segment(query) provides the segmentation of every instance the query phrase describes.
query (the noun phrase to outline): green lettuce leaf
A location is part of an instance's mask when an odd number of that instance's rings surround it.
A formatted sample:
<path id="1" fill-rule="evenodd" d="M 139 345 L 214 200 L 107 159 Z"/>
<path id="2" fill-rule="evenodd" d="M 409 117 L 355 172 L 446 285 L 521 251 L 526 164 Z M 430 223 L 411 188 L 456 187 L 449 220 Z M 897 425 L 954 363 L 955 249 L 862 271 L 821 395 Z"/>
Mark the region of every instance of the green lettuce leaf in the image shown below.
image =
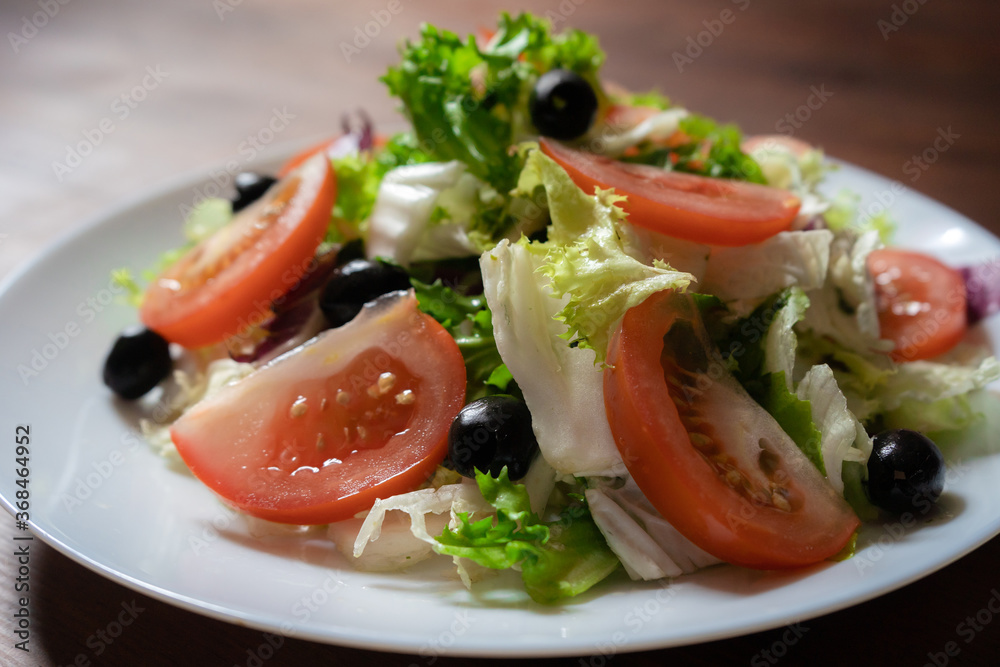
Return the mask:
<path id="1" fill-rule="evenodd" d="M 119 295 L 116 299 L 117 302 L 136 308 L 141 307 L 144 295 L 144 288 L 135 280 L 130 269 L 126 267 L 111 270 L 111 283 L 123 289 L 124 293 Z"/>
<path id="2" fill-rule="evenodd" d="M 466 403 L 487 395 L 499 393 L 519 393 L 497 350 L 493 332 L 492 315 L 486 302 L 481 296 L 463 296 L 438 280 L 430 284 L 411 278 L 421 311 L 433 317 L 453 336 L 466 363 L 467 379 Z"/>
<path id="3" fill-rule="evenodd" d="M 889 244 L 894 236 L 896 225 L 888 210 L 883 207 L 874 215 L 870 215 L 861 211 L 861 198 L 859 194 L 843 188 L 832 199 L 830 207 L 823 215 L 827 225 L 832 231 L 837 232 L 844 229 L 853 229 L 859 234 L 874 230 L 878 232 L 880 240 L 885 244 Z"/>
<path id="4" fill-rule="evenodd" d="M 510 481 L 505 467 L 497 479 L 477 471 L 476 480 L 483 497 L 496 509 L 496 514 L 471 523 L 468 514 L 458 514 L 459 524 L 455 529 L 445 528 L 434 548 L 438 553 L 466 558 L 491 569 L 506 569 L 519 566 L 526 590 L 535 602 L 551 603 L 583 593 L 612 573 L 620 565 L 590 515 L 585 502 L 577 497 L 554 522 L 544 522 L 531 510 L 528 495 L 524 486 Z"/>
<path id="5" fill-rule="evenodd" d="M 367 151 L 332 159 L 332 163 L 337 179 L 337 196 L 333 211 L 333 216 L 359 227 L 369 217 L 377 195 L 380 181 L 384 172 L 380 169 L 380 165 Z M 335 242 L 342 239 L 326 239 Z"/>
<path id="6" fill-rule="evenodd" d="M 756 391 L 749 392 L 772 416 L 822 474 L 827 475 L 821 450 L 822 435 L 813 421 L 810 401 L 802 399 L 788 389 L 784 371 L 780 371 L 773 373 L 769 373 L 761 378 L 758 385 L 752 383 L 748 386 Z"/>
<path id="7" fill-rule="evenodd" d="M 615 103 L 622 104 L 627 106 L 648 107 L 665 110 L 671 107 L 671 103 L 670 98 L 656 90 L 649 90 L 649 91 L 633 93 L 631 92 L 625 92 L 618 94 L 613 94 L 612 98 Z"/>
<path id="8" fill-rule="evenodd" d="M 974 399 L 988 384 L 1000 378 L 1000 363 L 993 357 L 980 358 L 970 349 L 968 358 L 961 357 L 967 350 L 957 348 L 948 363 L 922 360 L 897 364 L 884 355 L 864 354 L 849 350 L 831 340 L 806 334 L 801 336 L 800 357 L 804 363 L 829 365 L 847 401 L 848 407 L 861 421 L 874 428 L 907 428 L 924 432 L 957 431 L 969 428 L 981 419 L 982 414 Z"/>
<path id="9" fill-rule="evenodd" d="M 758 163 L 741 149 L 742 134 L 737 126 L 730 124 L 721 125 L 706 116 L 690 114 L 680 121 L 679 127 L 690 140 L 680 145 L 667 148 L 657 145 L 641 148 L 637 155 L 627 158 L 626 161 L 653 165 L 666 169 L 719 178 L 737 179 L 762 184 L 766 181 Z"/>
<path id="10" fill-rule="evenodd" d="M 729 341 L 723 347 L 736 367 L 734 374 L 747 391 L 777 422 L 816 467 L 826 476 L 826 471 L 821 450 L 822 435 L 813 420 L 810 402 L 794 394 L 791 375 L 794 365 L 797 340 L 793 327 L 802 317 L 809 303 L 808 299 L 799 288 L 789 288 L 775 295 L 733 326 Z"/>
<path id="11" fill-rule="evenodd" d="M 534 82 L 541 73 L 553 68 L 569 68 L 588 79 L 599 92 L 597 73 L 604 56 L 595 38 L 577 30 L 554 34 L 548 21 L 524 13 L 514 18 L 505 13 L 501 18 L 497 33 L 485 49 L 480 49 L 473 36 L 464 41 L 455 34 L 426 24 L 422 29 L 420 39 L 403 45 L 401 64 L 390 68 L 382 79 L 392 94 L 401 100 L 404 113 L 412 123 L 418 145 L 436 160 L 458 160 L 466 164 L 470 172 L 503 195 L 515 186 L 521 167 L 521 157 L 508 151 L 511 145 L 531 134 L 528 102 Z"/>
<path id="12" fill-rule="evenodd" d="M 528 244 L 532 251 L 546 254 L 540 272 L 549 278 L 554 298 L 566 298 L 566 303 L 555 317 L 569 327 L 564 336 L 574 345 L 595 349 L 597 363 L 603 363 L 612 329 L 628 309 L 642 302 L 651 294 L 666 289 L 685 289 L 693 278 L 690 274 L 675 271 L 659 260 L 651 266 L 638 261 L 624 251 L 619 230 L 626 216 L 616 204 L 623 199 L 609 190 L 599 190 L 590 196 L 582 191 L 559 165 L 536 149 L 528 149 L 528 157 L 518 185 L 518 192 L 532 192 L 537 186 L 544 189 L 551 219 L 547 242 Z"/>

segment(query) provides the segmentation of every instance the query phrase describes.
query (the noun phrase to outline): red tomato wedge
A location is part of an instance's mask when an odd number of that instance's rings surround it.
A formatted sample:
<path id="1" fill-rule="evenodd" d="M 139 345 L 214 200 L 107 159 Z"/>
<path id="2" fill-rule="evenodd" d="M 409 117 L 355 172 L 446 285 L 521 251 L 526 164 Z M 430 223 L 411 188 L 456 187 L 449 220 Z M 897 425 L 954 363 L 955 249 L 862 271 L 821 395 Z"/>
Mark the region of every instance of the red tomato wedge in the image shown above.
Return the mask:
<path id="1" fill-rule="evenodd" d="M 540 144 L 542 151 L 561 165 L 581 189 L 592 194 L 595 187 L 611 188 L 628 199 L 622 205 L 631 223 L 673 237 L 712 245 L 737 246 L 760 242 L 790 227 L 800 207 L 799 199 L 787 191 L 762 185 L 663 170 L 652 166 L 624 163 L 602 156 L 575 150 L 542 137 Z"/>
<path id="2" fill-rule="evenodd" d="M 318 156 L 306 162 L 276 184 L 260 199 L 238 213 L 230 223 L 187 253 L 154 281 L 146 292 L 140 312 L 144 324 L 168 340 L 190 349 L 220 342 L 265 319 L 269 313 L 270 304 L 289 290 L 307 271 L 329 224 L 336 193 L 336 179 L 328 159 Z"/>
<path id="3" fill-rule="evenodd" d="M 283 178 L 307 160 L 321 152 L 325 154 L 337 143 L 340 138 L 339 136 L 324 141 L 318 144 L 312 146 L 296 154 L 287 160 L 280 169 L 277 174 L 278 178 Z"/>
<path id="4" fill-rule="evenodd" d="M 324 141 L 298 153 L 289 159 L 280 169 L 277 174 L 279 178 L 283 177 L 288 174 L 294 169 L 313 156 L 321 152 L 330 157 L 340 157 L 357 151 L 357 139 L 350 135 L 338 135 L 338 136 Z M 372 145 L 376 148 L 384 146 L 387 142 L 386 136 L 375 134 L 372 139 Z"/>
<path id="5" fill-rule="evenodd" d="M 453 338 L 434 319 L 420 312 L 413 292 L 395 292 L 368 305 L 348 324 L 325 332 L 302 347 L 279 358 L 189 410 L 171 427 L 171 436 L 186 464 L 200 480 L 238 509 L 267 520 L 295 524 L 323 524 L 347 519 L 372 506 L 376 500 L 413 490 L 430 477 L 447 453 L 447 434 L 452 421 L 464 404 L 466 378 L 464 360 Z"/>
<path id="6" fill-rule="evenodd" d="M 628 469 L 647 498 L 666 519 L 696 545 L 726 562 L 758 569 L 778 569 L 805 566 L 834 556 L 845 546 L 860 523 L 853 511 L 766 411 L 755 402 L 725 369 L 724 362 L 709 342 L 699 315 L 689 297 L 668 291 L 655 294 L 626 313 L 609 346 L 604 382 L 605 403 L 611 430 Z"/>
<path id="7" fill-rule="evenodd" d="M 967 329 L 967 297 L 965 283 L 960 272 L 925 254 L 892 248 L 883 248 L 871 252 L 868 257 L 867 266 L 874 279 L 881 337 L 893 341 L 896 345 L 890 356 L 899 362 L 931 358 L 948 351 L 964 337 Z"/>

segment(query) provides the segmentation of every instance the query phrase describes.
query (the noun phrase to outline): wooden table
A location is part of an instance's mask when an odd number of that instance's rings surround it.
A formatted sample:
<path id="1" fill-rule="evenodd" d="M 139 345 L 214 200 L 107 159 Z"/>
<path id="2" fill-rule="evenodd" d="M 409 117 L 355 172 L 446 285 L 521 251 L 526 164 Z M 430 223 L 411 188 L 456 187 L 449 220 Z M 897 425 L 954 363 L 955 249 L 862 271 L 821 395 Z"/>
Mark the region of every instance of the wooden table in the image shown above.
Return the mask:
<path id="1" fill-rule="evenodd" d="M 223 164 L 279 110 L 294 116 L 274 141 L 298 140 L 335 131 L 341 113 L 364 107 L 378 123 L 394 122 L 393 105 L 376 79 L 395 58 L 395 44 L 426 20 L 464 33 L 489 24 L 506 2 L 398 4 L 399 12 L 348 60 L 342 48 L 387 2 L 219 0 L 136 3 L 40 2 L 21 0 L 0 6 L 4 38 L 0 58 L 0 275 L 5 275 L 61 233 L 107 207 L 189 169 Z M 961 3 L 845 0 L 827 3 L 746 0 L 607 2 L 600 0 L 551 0 L 521 4 L 598 35 L 609 54 L 606 75 L 632 88 L 656 87 L 692 109 L 739 123 L 750 133 L 773 132 L 793 125 L 795 135 L 826 148 L 829 153 L 900 181 L 949 205 L 996 232 L 1000 150 L 995 118 L 1000 104 L 1000 48 L 993 35 L 1000 22 L 1000 5 L 984 0 Z M 985 607 L 1000 584 L 1000 539 L 994 539 L 967 557 L 906 588 L 852 608 L 805 622 L 796 643 L 781 645 L 786 628 L 690 647 L 616 656 L 617 664 L 772 664 L 779 659 L 822 664 L 920 664 L 945 661 L 948 642 L 956 642 L 962 664 L 995 664 L 1000 653 L 1000 619 L 983 627 L 968 645 L 956 626 Z M 5 611 L 0 626 L 0 662 L 6 665 L 66 665 L 80 656 L 107 665 L 246 665 L 262 638 L 259 632 L 208 619 L 147 598 L 100 577 L 48 547 L 36 549 L 32 573 L 33 632 L 30 656 L 12 648 L 13 558 L 4 550 L 1 594 Z M 375 653 L 289 639 L 267 665 L 431 665 L 430 658 Z M 92 634 L 132 599 L 146 611 L 98 658 Z M 907 163 L 949 129 L 959 137 L 924 170 Z M 603 665 L 599 657 L 550 661 L 568 665 Z M 3 515 L 1 541 L 10 545 L 14 522 Z M 94 146 L 77 164 L 70 153 L 83 142 Z M 436 664 L 475 664 L 479 660 L 442 658 Z"/>

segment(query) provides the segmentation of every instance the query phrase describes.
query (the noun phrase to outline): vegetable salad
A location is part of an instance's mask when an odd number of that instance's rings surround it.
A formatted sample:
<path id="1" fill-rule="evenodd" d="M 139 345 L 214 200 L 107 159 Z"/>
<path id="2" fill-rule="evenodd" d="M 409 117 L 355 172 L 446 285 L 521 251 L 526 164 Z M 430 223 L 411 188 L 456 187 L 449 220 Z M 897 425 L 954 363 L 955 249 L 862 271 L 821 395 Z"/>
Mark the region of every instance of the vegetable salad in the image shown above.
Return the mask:
<path id="1" fill-rule="evenodd" d="M 660 93 L 632 93 L 600 78 L 605 56 L 595 37 L 576 30 L 555 33 L 545 19 L 502 15 L 496 30 L 465 38 L 430 25 L 401 47 L 401 60 L 381 78 L 411 124 L 407 131 L 382 137 L 364 115 L 345 119 L 342 133 L 290 160 L 277 175 L 241 174 L 234 199 L 201 201 L 184 224 L 187 243 L 136 279 L 124 268 L 114 277 L 129 289 L 143 325 L 116 340 L 104 368 L 105 383 L 125 399 L 149 396 L 170 419 L 143 425 L 149 441 L 260 526 L 320 525 L 354 567 L 381 571 L 402 570 L 428 557 L 450 557 L 467 586 L 494 570 L 516 569 L 532 599 L 548 604 L 583 593 L 620 569 L 635 581 L 675 577 L 723 562 L 760 569 L 792 568 L 851 556 L 861 521 L 931 505 L 941 495 L 944 465 L 938 446 L 983 421 L 985 386 L 1000 376 L 997 360 L 965 339 L 980 307 L 966 286 L 976 267 L 961 272 L 932 257 L 891 247 L 894 225 L 888 216 L 862 219 L 855 194 L 824 195 L 819 188 L 832 166 L 819 149 L 789 137 L 744 137 L 738 128 L 689 111 Z"/>

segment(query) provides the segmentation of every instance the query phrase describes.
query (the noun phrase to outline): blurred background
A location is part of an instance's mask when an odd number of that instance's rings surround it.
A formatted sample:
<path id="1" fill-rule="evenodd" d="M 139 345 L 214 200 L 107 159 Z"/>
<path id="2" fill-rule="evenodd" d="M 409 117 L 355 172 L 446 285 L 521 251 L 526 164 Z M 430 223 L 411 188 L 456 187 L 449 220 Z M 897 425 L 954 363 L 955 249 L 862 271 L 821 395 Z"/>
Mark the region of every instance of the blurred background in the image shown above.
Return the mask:
<path id="1" fill-rule="evenodd" d="M 0 277 L 5 276 L 62 233 L 112 206 L 136 198 L 182 174 L 272 154 L 337 132 L 342 114 L 364 108 L 379 126 L 391 128 L 400 121 L 379 77 L 396 58 L 397 45 L 427 21 L 463 34 L 493 25 L 498 11 L 526 9 L 550 17 L 558 27 L 571 26 L 596 33 L 608 54 L 604 76 L 634 90 L 657 89 L 692 110 L 741 125 L 747 133 L 783 132 L 823 147 L 829 154 L 874 171 L 942 201 L 997 233 L 1000 143 L 995 116 L 1000 105 L 1000 44 L 993 35 L 1000 22 L 1000 4 L 986 0 L 837 0 L 818 4 L 783 0 L 543 0 L 536 2 L 376 0 L 178 0 L 171 2 L 86 2 L 82 0 L 3 0 L 0 9 Z M 884 647 L 879 632 L 853 610 L 819 619 L 796 655 L 877 655 L 920 663 L 952 638 L 963 611 L 975 611 L 999 580 L 975 579 L 1000 552 L 996 541 L 928 580 L 861 607 L 863 616 L 902 614 L 907 636 L 926 638 Z M 97 664 L 246 664 L 246 647 L 259 640 L 259 633 L 208 620 L 147 600 L 151 613 Z M 41 552 L 36 599 L 48 599 L 38 622 L 50 628 L 28 661 L 10 653 L 4 632 L 3 664 L 63 665 L 84 649 L 92 605 L 118 605 L 125 591 L 49 550 Z M 668 658 L 706 665 L 722 659 L 747 662 L 782 634 L 776 631 L 698 647 L 617 658 L 623 664 L 659 664 Z M 416 656 L 384 656 L 295 642 L 269 664 L 306 664 L 312 662 L 411 664 Z M 1000 627 L 993 627 L 963 655 L 1000 653 Z M 196 652 L 169 648 L 178 640 Z"/>

